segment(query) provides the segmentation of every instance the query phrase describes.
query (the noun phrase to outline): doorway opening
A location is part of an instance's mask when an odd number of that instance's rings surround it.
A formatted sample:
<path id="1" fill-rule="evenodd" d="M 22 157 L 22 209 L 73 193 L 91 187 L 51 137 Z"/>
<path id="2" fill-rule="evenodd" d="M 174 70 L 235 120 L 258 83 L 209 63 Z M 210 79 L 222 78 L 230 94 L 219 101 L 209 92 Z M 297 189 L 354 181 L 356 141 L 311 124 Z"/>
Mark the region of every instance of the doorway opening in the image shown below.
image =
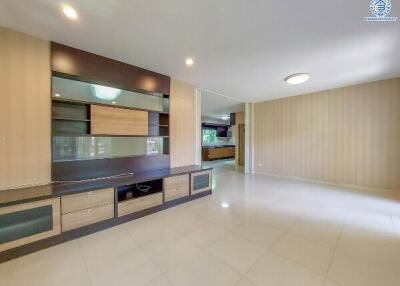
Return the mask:
<path id="1" fill-rule="evenodd" d="M 233 171 L 243 171 L 245 162 L 245 104 L 236 100 L 209 91 L 201 90 L 201 155 L 202 165 L 208 167 L 214 167 L 214 172 Z"/>

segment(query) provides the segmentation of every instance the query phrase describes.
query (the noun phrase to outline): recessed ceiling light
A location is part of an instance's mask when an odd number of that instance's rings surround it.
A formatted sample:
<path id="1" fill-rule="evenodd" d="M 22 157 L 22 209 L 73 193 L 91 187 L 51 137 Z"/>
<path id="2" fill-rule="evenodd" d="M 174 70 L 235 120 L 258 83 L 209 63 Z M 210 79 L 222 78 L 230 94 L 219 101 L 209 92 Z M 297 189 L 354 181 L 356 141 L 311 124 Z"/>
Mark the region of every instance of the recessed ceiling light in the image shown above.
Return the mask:
<path id="1" fill-rule="evenodd" d="M 61 96 L 58 92 L 57 94 L 56 92 L 55 97 L 60 97 Z"/>
<path id="2" fill-rule="evenodd" d="M 112 101 L 112 104 L 115 105 L 117 103 L 114 101 Z"/>
<path id="3" fill-rule="evenodd" d="M 225 115 L 221 117 L 222 120 L 226 120 L 230 119 L 230 116 Z"/>
<path id="4" fill-rule="evenodd" d="M 187 58 L 185 62 L 187 66 L 192 66 L 194 64 L 194 60 L 191 58 Z"/>
<path id="5" fill-rule="evenodd" d="M 285 81 L 290 84 L 294 85 L 303 83 L 309 80 L 310 76 L 308 73 L 297 73 L 299 74 L 294 74 L 289 76 L 285 78 Z"/>
<path id="6" fill-rule="evenodd" d="M 78 16 L 76 10 L 70 6 L 64 6 L 62 10 L 63 10 L 63 12 L 68 18 L 73 19 L 77 19 Z"/>

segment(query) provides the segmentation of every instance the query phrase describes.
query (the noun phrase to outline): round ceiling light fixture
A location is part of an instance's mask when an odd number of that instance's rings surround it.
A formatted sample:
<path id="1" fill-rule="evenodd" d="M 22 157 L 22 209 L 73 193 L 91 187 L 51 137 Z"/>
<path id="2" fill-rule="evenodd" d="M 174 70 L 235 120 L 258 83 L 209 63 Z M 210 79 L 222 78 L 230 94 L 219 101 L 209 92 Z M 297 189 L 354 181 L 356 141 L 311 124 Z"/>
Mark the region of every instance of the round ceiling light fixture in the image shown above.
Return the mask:
<path id="1" fill-rule="evenodd" d="M 62 10 L 66 17 L 67 16 L 69 18 L 74 20 L 78 18 L 78 15 L 76 11 L 73 7 L 69 6 L 67 6 L 67 5 L 63 7 Z"/>
<path id="2" fill-rule="evenodd" d="M 285 82 L 286 82 L 293 85 L 301 84 L 309 80 L 310 79 L 310 75 L 307 73 L 298 73 L 289 76 L 285 78 Z"/>
<path id="3" fill-rule="evenodd" d="M 189 66 L 193 66 L 194 62 L 195 61 L 191 58 L 187 58 L 185 61 L 186 65 Z"/>

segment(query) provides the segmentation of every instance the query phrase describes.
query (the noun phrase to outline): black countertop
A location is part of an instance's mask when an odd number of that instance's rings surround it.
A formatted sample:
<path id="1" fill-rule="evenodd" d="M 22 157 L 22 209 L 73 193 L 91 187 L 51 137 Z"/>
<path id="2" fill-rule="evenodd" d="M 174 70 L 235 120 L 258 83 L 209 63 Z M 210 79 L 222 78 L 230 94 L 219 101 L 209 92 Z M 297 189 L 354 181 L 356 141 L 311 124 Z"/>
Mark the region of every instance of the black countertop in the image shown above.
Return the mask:
<path id="1" fill-rule="evenodd" d="M 203 146 L 203 148 L 210 149 L 220 148 L 235 147 L 235 145 L 217 145 L 215 146 Z"/>
<path id="2" fill-rule="evenodd" d="M 213 168 L 203 168 L 202 166 L 192 165 L 193 166 L 188 166 L 155 170 L 137 173 L 135 174 L 91 181 L 55 183 L 39 186 L 15 189 L 0 191 L 0 207 L 2 207 L 40 200 L 57 197 L 82 192 L 106 188 L 116 187 L 138 183 L 182 174 L 195 172 L 212 169 Z"/>

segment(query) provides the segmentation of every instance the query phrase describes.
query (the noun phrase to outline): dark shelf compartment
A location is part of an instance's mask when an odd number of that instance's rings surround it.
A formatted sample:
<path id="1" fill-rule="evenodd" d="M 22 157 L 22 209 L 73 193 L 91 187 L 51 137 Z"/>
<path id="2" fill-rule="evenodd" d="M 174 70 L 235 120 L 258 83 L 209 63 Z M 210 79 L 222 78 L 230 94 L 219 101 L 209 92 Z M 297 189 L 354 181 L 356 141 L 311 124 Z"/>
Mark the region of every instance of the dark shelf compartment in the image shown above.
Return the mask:
<path id="1" fill-rule="evenodd" d="M 158 180 L 154 180 L 131 185 L 123 186 L 118 187 L 117 191 L 118 195 L 118 202 L 122 202 L 150 195 L 157 193 L 161 193 L 163 188 L 163 180 L 161 179 L 156 179 Z M 149 190 L 145 191 L 144 190 L 148 189 Z M 143 190 L 139 190 L 141 189 L 145 189 Z"/>
<path id="2" fill-rule="evenodd" d="M 53 100 L 52 105 L 52 118 L 54 119 L 71 120 L 87 120 L 87 122 L 90 118 L 90 109 L 89 105 L 85 105 L 68 102 L 64 102 L 56 101 Z"/>
<path id="3" fill-rule="evenodd" d="M 162 136 L 169 136 L 169 126 L 159 126 L 159 135 Z"/>
<path id="4" fill-rule="evenodd" d="M 70 121 L 54 120 L 52 125 L 52 129 L 53 135 L 58 134 L 62 134 L 71 136 L 71 135 L 75 134 L 79 134 L 79 136 L 85 135 L 89 135 L 90 131 L 90 124 L 89 122 L 81 121 Z"/>
<path id="5" fill-rule="evenodd" d="M 158 125 L 169 125 L 169 114 L 159 114 L 159 121 Z"/>

